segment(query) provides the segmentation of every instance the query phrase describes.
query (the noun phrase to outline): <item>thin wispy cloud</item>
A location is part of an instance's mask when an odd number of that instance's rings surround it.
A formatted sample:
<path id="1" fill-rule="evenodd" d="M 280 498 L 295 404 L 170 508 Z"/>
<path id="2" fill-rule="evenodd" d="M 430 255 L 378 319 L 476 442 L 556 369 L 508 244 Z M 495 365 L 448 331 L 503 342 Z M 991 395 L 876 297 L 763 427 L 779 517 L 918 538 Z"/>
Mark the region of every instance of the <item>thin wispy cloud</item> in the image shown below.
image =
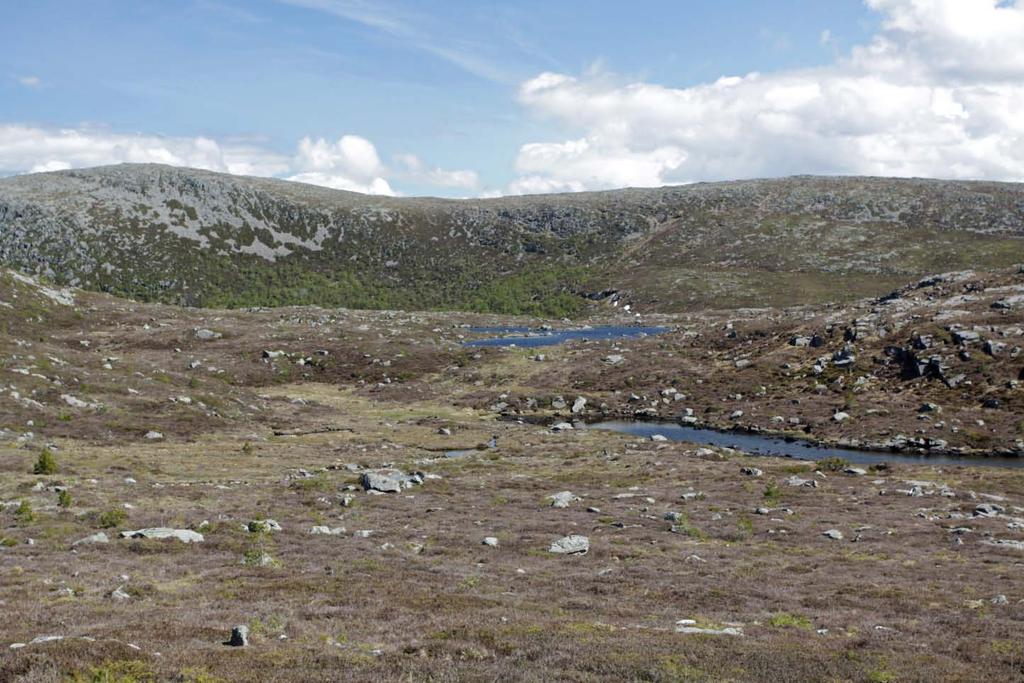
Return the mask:
<path id="1" fill-rule="evenodd" d="M 327 13 L 344 20 L 354 22 L 388 35 L 406 45 L 428 53 L 473 75 L 488 80 L 505 83 L 514 83 L 514 77 L 498 64 L 478 53 L 475 46 L 464 40 L 452 40 L 450 36 L 435 35 L 429 27 L 429 21 L 425 18 L 383 3 L 367 3 L 360 0 L 278 0 L 286 4 Z"/>

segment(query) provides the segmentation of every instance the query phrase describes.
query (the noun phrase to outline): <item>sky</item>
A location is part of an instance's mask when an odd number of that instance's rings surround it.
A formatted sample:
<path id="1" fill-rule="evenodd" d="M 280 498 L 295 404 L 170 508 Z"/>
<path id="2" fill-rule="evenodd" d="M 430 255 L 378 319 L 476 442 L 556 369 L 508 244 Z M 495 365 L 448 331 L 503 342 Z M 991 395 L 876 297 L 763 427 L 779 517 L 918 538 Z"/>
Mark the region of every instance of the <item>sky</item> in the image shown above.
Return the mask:
<path id="1" fill-rule="evenodd" d="M 152 162 L 295 180 L 348 190 L 390 195 L 486 196 L 647 186 L 798 174 L 859 174 L 1024 181 L 1024 0 L 515 0 L 89 0 L 3 2 L 4 41 L 0 41 L 0 176 L 126 162 Z"/>

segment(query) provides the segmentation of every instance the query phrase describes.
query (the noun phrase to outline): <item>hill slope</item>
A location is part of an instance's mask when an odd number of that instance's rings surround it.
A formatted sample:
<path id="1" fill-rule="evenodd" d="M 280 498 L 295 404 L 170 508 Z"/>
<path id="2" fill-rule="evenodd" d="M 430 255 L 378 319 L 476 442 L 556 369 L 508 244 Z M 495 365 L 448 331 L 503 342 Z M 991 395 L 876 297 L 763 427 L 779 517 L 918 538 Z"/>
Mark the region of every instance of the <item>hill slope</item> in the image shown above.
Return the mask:
<path id="1" fill-rule="evenodd" d="M 553 315 L 572 314 L 611 289 L 641 308 L 671 311 L 703 307 L 806 303 L 881 293 L 928 273 L 967 267 L 996 268 L 1024 260 L 1024 185 L 868 178 L 803 177 L 589 193 L 469 200 L 376 197 L 275 180 L 243 177 L 155 165 L 124 165 L 0 179 L 0 263 L 70 284 L 148 300 L 210 306 L 302 304 L 389 308 L 456 308 Z"/>

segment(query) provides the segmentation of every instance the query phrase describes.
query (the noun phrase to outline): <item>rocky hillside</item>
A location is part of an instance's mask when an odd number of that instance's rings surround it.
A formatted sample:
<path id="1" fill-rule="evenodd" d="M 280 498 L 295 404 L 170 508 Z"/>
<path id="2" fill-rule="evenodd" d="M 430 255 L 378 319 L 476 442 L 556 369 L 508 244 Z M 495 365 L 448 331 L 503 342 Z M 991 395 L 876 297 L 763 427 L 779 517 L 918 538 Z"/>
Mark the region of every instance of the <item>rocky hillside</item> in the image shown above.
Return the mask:
<path id="1" fill-rule="evenodd" d="M 383 308 L 450 308 L 549 315 L 578 314 L 590 302 L 633 304 L 637 309 L 672 311 L 718 306 L 808 303 L 879 294 L 929 273 L 966 267 L 997 268 L 1024 260 L 1024 185 L 913 180 L 802 177 L 590 193 L 469 200 L 374 197 L 294 183 L 154 165 L 125 165 L 0 179 L 0 263 L 68 284 L 154 301 L 210 306 L 305 304 Z"/>

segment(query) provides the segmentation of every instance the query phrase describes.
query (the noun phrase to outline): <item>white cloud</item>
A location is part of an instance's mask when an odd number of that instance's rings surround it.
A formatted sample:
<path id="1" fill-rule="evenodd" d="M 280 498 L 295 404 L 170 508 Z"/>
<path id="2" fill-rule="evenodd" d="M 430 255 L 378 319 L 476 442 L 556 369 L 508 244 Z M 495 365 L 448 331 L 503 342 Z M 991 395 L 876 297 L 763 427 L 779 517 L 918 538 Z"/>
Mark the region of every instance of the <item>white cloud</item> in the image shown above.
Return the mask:
<path id="1" fill-rule="evenodd" d="M 0 171 L 15 173 L 125 163 L 159 163 L 200 168 L 239 174 L 272 175 L 285 171 L 287 164 L 283 157 L 251 145 L 235 143 L 221 143 L 206 137 L 189 138 L 117 133 L 101 128 L 52 129 L 16 124 L 0 124 Z"/>
<path id="2" fill-rule="evenodd" d="M 383 175 L 385 171 L 374 145 L 367 139 L 354 135 L 345 135 L 333 143 L 321 138 L 314 140 L 308 137 L 302 139 L 299 143 L 297 153 L 292 163 L 293 174 L 287 178 L 293 181 L 370 194 L 394 195 L 395 193 Z"/>
<path id="3" fill-rule="evenodd" d="M 438 187 L 449 187 L 471 189 L 477 189 L 480 183 L 478 175 L 474 170 L 446 170 L 439 167 L 429 167 L 414 154 L 401 154 L 396 156 L 396 160 L 403 169 L 404 176 L 412 181 Z"/>
<path id="4" fill-rule="evenodd" d="M 364 183 L 355 181 L 342 175 L 316 172 L 307 172 L 289 176 L 287 180 L 321 186 L 336 189 L 375 195 L 395 196 L 396 192 L 391 187 L 387 180 L 381 177 L 376 177 Z"/>
<path id="5" fill-rule="evenodd" d="M 399 169 L 389 169 L 381 160 L 373 143 L 360 136 L 346 135 L 333 142 L 320 138 L 302 138 L 291 158 L 255 145 L 238 142 L 221 142 L 205 137 L 164 137 L 151 135 L 118 133 L 99 128 L 50 129 L 26 125 L 0 123 L 0 176 L 11 173 L 44 172 L 121 163 L 157 163 L 204 169 L 241 175 L 276 177 L 338 189 L 380 195 L 397 195 L 388 178 L 393 175 L 427 185 L 445 188 L 458 187 L 473 189 L 479 186 L 478 174 L 469 170 L 450 171 L 429 166 L 412 154 L 398 155 Z"/>
<path id="6" fill-rule="evenodd" d="M 43 83 L 39 77 L 32 75 L 27 75 L 16 77 L 17 82 L 21 85 L 28 88 L 33 88 L 40 87 Z"/>
<path id="7" fill-rule="evenodd" d="M 450 24 L 438 25 L 430 20 L 430 15 L 420 15 L 407 8 L 401 9 L 379 1 L 367 0 L 278 0 L 284 3 L 326 13 L 345 20 L 355 22 L 388 35 L 405 46 L 414 48 L 444 61 L 466 72 L 481 78 L 498 82 L 511 82 L 506 70 L 500 60 L 491 59 L 481 54 L 481 46 L 475 38 L 461 39 L 453 34 L 454 27 Z"/>
<path id="8" fill-rule="evenodd" d="M 1024 0 L 1008 3 L 991 0 L 866 0 L 884 16 L 880 34 L 830 67 L 724 77 L 713 83 L 676 89 L 652 83 L 618 83 L 606 74 L 590 73 L 580 78 L 546 72 L 520 85 L 519 101 L 531 111 L 579 131 L 573 139 L 557 142 L 533 142 L 520 147 L 516 164 L 520 177 L 508 186 L 508 192 L 596 189 L 630 185 L 653 186 L 681 182 L 804 173 L 906 175 L 1024 180 L 1024 48 Z"/>

